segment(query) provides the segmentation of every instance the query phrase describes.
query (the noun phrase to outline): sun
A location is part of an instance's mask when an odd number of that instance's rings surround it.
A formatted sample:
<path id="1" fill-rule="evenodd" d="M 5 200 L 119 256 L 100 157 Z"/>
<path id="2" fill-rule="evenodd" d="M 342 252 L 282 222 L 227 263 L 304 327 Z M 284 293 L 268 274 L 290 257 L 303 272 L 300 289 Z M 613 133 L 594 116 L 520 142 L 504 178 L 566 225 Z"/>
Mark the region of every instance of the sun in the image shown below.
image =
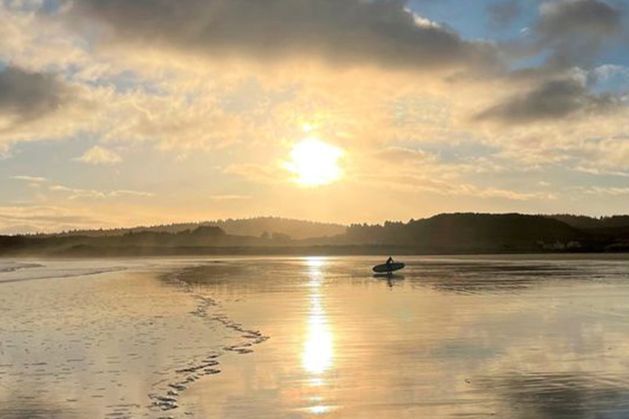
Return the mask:
<path id="1" fill-rule="evenodd" d="M 342 173 L 338 164 L 339 160 L 343 155 L 343 151 L 339 148 L 324 142 L 315 137 L 310 137 L 302 140 L 294 145 L 290 155 L 291 160 L 285 164 L 286 169 L 296 175 L 295 180 L 298 184 L 311 187 L 319 186 L 329 184 L 337 180 L 341 177 Z"/>

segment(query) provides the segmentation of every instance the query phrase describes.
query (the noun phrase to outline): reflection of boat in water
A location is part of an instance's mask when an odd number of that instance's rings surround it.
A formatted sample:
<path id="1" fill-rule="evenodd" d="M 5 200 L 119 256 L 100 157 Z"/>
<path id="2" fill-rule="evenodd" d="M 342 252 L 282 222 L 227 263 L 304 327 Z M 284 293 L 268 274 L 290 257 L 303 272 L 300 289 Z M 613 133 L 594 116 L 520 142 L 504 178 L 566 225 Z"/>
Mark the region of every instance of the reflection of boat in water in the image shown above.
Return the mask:
<path id="1" fill-rule="evenodd" d="M 395 283 L 399 282 L 400 281 L 405 279 L 404 275 L 392 273 L 393 272 L 389 272 L 385 273 L 377 273 L 373 275 L 374 278 L 386 281 L 388 286 L 392 289 Z"/>
<path id="2" fill-rule="evenodd" d="M 404 280 L 405 276 L 400 274 L 396 274 L 391 272 L 386 272 L 388 273 L 377 273 L 372 276 L 377 279 L 393 280 L 395 281 L 400 280 Z"/>

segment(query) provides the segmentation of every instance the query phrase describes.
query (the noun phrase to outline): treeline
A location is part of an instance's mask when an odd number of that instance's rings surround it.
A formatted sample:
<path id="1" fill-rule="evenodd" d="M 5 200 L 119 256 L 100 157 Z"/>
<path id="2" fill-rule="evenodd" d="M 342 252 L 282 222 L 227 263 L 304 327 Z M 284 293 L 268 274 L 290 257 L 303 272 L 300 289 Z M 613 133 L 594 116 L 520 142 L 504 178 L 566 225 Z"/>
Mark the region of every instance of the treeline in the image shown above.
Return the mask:
<path id="1" fill-rule="evenodd" d="M 528 246 L 532 243 L 574 240 L 581 238 L 580 232 L 567 224 L 550 218 L 516 214 L 480 214 L 464 213 L 462 214 L 442 214 L 426 219 L 412 220 L 407 223 L 388 222 L 383 225 L 370 226 L 353 225 L 348 228 L 347 235 L 349 240 L 382 244 L 400 244 L 424 247 L 428 246 L 454 248 L 503 248 Z"/>
<path id="2" fill-rule="evenodd" d="M 201 226 L 191 230 L 185 230 L 174 233 L 155 231 L 130 231 L 121 235 L 98 236 L 82 234 L 66 234 L 58 236 L 0 236 L 0 255 L 40 254 L 53 256 L 64 255 L 89 255 L 96 256 L 100 255 L 175 254 L 199 253 L 197 249 L 212 248 L 250 248 L 287 245 L 291 240 L 285 237 L 270 237 L 266 238 L 230 235 L 226 234 L 221 228 L 213 226 Z"/>
<path id="3" fill-rule="evenodd" d="M 405 222 L 387 222 L 381 225 L 354 224 L 344 229 L 342 233 L 314 238 L 296 239 L 281 233 L 263 233 L 259 235 L 243 235 L 229 234 L 221 227 L 204 225 L 176 232 L 132 229 L 122 234 L 103 235 L 69 234 L 50 236 L 0 236 L 0 255 L 38 254 L 57 255 L 127 255 L 200 254 L 393 254 L 500 253 L 536 252 L 629 252 L 629 217 L 623 216 L 600 219 L 587 219 L 577 216 L 549 216 L 537 215 L 457 213 L 437 215 L 433 217 Z"/>
<path id="4" fill-rule="evenodd" d="M 602 217 L 592 217 L 579 215 L 561 214 L 547 216 L 556 219 L 576 228 L 589 230 L 619 228 L 629 228 L 629 215 L 604 216 Z"/>
<path id="5" fill-rule="evenodd" d="M 427 219 L 411 220 L 407 223 L 397 222 L 387 222 L 382 225 L 353 224 L 348 227 L 346 238 L 348 242 L 370 243 L 376 245 L 403 245 L 417 250 L 419 252 L 437 253 L 526 252 L 553 251 L 590 252 L 629 251 L 629 216 L 620 216 L 596 218 L 580 216 L 562 215 L 485 214 L 473 213 L 456 213 L 454 214 L 441 214 Z"/>

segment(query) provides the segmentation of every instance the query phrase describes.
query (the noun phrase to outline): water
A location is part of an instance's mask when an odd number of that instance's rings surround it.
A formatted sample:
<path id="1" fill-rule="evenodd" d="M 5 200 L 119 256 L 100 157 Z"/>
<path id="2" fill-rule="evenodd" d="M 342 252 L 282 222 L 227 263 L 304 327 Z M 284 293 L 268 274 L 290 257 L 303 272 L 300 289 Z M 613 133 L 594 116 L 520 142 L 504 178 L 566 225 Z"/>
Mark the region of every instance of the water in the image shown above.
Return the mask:
<path id="1" fill-rule="evenodd" d="M 0 417 L 418 417 L 629 418 L 629 260 L 626 256 L 608 257 L 502 256 L 406 258 L 407 268 L 392 278 L 373 277 L 368 267 L 381 261 L 372 257 L 328 258 L 246 258 L 32 261 L 0 260 Z"/>

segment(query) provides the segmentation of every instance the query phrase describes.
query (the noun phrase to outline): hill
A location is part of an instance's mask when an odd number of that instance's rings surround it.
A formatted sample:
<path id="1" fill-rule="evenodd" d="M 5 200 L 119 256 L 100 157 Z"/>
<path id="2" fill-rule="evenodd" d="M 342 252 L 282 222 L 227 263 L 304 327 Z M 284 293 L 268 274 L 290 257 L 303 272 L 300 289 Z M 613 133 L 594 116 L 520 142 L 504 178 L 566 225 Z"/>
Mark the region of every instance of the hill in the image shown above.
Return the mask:
<path id="1" fill-rule="evenodd" d="M 629 215 L 618 215 L 606 217 L 592 217 L 579 215 L 561 214 L 547 216 L 549 217 L 565 223 L 573 227 L 588 230 L 614 228 L 629 228 Z"/>
<path id="2" fill-rule="evenodd" d="M 553 246 L 578 247 L 577 241 L 585 239 L 584 233 L 560 221 L 545 217 L 519 214 L 489 214 L 457 213 L 455 214 L 442 214 L 426 219 L 412 220 L 407 223 L 386 223 L 381 226 L 353 225 L 348 228 L 347 237 L 350 241 L 359 241 L 383 245 L 399 244 L 423 251 L 434 252 L 490 252 L 550 250 Z"/>
<path id="3" fill-rule="evenodd" d="M 324 223 L 276 217 L 256 217 L 244 219 L 230 219 L 189 223 L 179 223 L 150 226 L 142 226 L 130 228 L 87 230 L 77 230 L 47 235 L 48 236 L 81 236 L 90 237 L 119 236 L 133 232 L 178 233 L 202 227 L 213 226 L 221 228 L 227 234 L 236 235 L 261 237 L 259 236 L 271 237 L 275 236 L 292 238 L 298 240 L 316 237 L 333 236 L 345 233 L 346 226 L 332 223 Z"/>
<path id="4" fill-rule="evenodd" d="M 229 234 L 219 226 L 194 224 L 195 228 L 181 231 L 160 231 L 164 226 L 145 229 L 127 229 L 123 234 L 119 229 L 111 234 L 101 230 L 96 234 L 80 234 L 76 232 L 50 236 L 0 236 L 0 255 L 43 255 L 110 256 L 212 254 L 279 254 L 302 255 L 351 254 L 424 254 L 558 252 L 629 252 L 629 228 L 608 226 L 580 228 L 550 216 L 513 214 L 454 213 L 406 222 L 387 222 L 381 225 L 355 224 L 348 227 L 342 234 L 296 239 L 280 233 L 253 235 Z M 272 221 L 266 224 L 253 221 L 249 224 L 234 220 L 245 231 L 254 231 L 261 226 L 291 226 L 285 219 L 274 225 L 276 219 L 264 219 Z M 324 228 L 316 230 L 317 223 L 296 222 L 301 231 L 315 234 L 320 231 L 335 231 Z M 301 229 L 306 224 L 311 230 Z M 228 219 L 224 225 L 231 225 Z"/>

